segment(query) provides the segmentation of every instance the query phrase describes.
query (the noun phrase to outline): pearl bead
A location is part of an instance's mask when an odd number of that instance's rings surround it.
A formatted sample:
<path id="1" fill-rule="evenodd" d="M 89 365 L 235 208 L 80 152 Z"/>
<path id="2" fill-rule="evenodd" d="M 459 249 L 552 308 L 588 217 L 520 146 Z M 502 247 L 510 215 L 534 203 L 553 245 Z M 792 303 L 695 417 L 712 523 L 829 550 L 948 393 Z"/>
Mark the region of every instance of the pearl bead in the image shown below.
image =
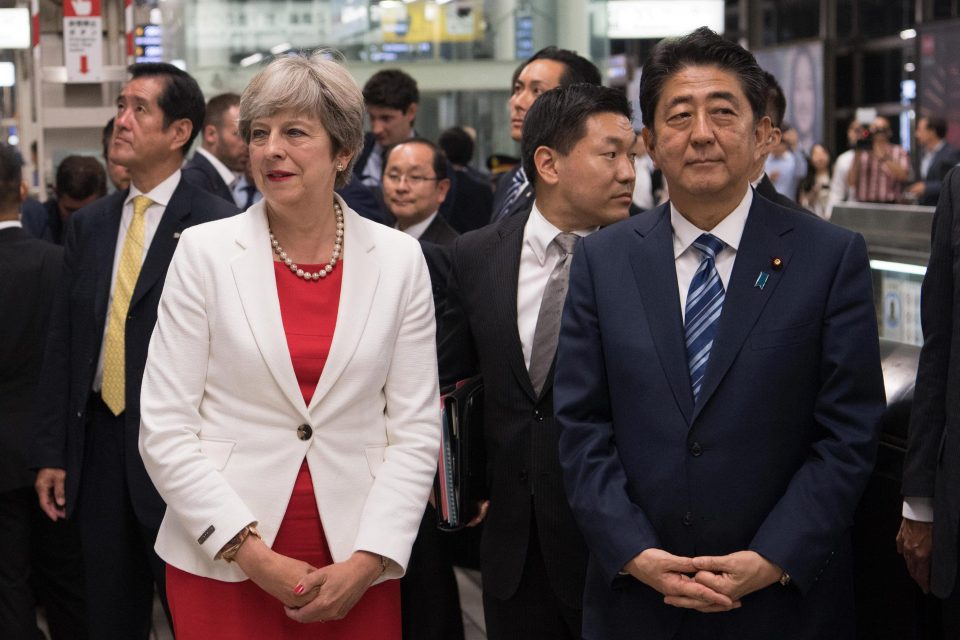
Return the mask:
<path id="1" fill-rule="evenodd" d="M 288 268 L 299 277 L 307 281 L 314 281 L 324 278 L 333 271 L 342 252 L 344 229 L 344 218 L 342 210 L 338 203 L 334 200 L 334 206 L 336 226 L 336 232 L 331 259 L 320 271 L 311 273 L 303 270 L 294 262 L 280 246 L 273 233 L 269 229 L 269 235 L 273 251 Z"/>

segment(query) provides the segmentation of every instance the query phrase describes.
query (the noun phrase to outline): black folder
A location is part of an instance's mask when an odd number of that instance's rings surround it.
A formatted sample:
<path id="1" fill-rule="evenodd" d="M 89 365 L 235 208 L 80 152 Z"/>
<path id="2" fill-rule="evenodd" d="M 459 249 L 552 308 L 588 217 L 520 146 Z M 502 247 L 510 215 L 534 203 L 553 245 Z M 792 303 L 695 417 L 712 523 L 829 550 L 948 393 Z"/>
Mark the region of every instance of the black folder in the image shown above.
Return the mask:
<path id="1" fill-rule="evenodd" d="M 483 440 L 483 383 L 480 375 L 457 384 L 455 389 L 442 398 L 442 420 L 441 445 L 437 474 L 434 485 L 434 493 L 439 529 L 446 531 L 458 531 L 477 515 L 479 502 L 485 498 L 484 476 L 485 470 L 485 458 Z"/>

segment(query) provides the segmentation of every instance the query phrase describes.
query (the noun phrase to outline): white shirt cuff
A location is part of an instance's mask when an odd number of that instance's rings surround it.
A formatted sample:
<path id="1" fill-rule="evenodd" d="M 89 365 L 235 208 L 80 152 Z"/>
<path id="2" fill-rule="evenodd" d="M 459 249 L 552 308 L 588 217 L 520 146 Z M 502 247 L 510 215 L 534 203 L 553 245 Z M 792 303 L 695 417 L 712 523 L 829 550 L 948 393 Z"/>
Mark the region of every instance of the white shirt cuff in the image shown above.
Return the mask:
<path id="1" fill-rule="evenodd" d="M 902 517 L 919 522 L 934 522 L 933 498 L 929 497 L 904 497 L 902 512 Z"/>

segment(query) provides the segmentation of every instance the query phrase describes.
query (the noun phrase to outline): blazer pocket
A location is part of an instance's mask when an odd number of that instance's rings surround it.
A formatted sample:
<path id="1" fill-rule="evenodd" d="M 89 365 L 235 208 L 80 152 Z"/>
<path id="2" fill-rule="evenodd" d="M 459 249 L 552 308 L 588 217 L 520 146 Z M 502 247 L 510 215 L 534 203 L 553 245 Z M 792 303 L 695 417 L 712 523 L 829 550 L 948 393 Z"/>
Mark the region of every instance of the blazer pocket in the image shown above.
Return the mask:
<path id="1" fill-rule="evenodd" d="M 371 476 L 375 478 L 380 467 L 383 463 L 385 450 L 388 445 L 386 444 L 379 444 L 377 445 L 370 445 L 366 446 L 364 451 Z"/>
<path id="2" fill-rule="evenodd" d="M 758 350 L 787 346 L 804 342 L 813 338 L 817 333 L 819 326 L 817 322 L 806 323 L 776 330 L 763 332 L 753 335 L 750 340 L 752 348 Z"/>
<path id="3" fill-rule="evenodd" d="M 200 438 L 200 445 L 201 451 L 208 459 L 216 470 L 220 471 L 224 468 L 237 441 Z"/>

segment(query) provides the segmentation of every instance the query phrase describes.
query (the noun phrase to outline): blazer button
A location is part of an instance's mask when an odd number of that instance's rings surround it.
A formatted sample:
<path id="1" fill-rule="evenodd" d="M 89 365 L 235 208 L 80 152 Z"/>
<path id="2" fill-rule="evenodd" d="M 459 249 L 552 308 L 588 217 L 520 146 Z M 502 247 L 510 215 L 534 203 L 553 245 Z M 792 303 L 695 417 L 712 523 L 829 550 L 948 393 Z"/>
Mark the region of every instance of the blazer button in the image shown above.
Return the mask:
<path id="1" fill-rule="evenodd" d="M 304 424 L 297 427 L 297 435 L 300 440 L 304 441 L 309 440 L 312 436 L 312 429 L 310 425 Z"/>
<path id="2" fill-rule="evenodd" d="M 689 451 L 694 457 L 698 457 L 702 455 L 703 451 L 702 447 L 699 442 L 693 442 L 690 447 Z"/>
<path id="3" fill-rule="evenodd" d="M 542 411 L 539 409 L 535 409 L 533 413 L 534 418 L 539 422 L 543 422 L 544 418 Z"/>
<path id="4" fill-rule="evenodd" d="M 685 526 L 692 526 L 694 522 L 694 517 L 692 512 L 687 512 L 683 517 L 682 521 Z"/>

